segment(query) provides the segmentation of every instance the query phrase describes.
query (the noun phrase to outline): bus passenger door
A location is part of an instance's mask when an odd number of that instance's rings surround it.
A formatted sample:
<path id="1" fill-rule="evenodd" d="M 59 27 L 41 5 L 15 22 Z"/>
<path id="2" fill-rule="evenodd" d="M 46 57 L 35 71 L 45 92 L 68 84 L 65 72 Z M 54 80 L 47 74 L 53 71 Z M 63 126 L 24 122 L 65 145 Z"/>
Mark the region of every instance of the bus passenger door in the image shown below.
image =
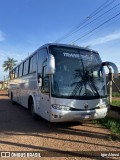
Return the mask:
<path id="1" fill-rule="evenodd" d="M 50 99 L 49 92 L 50 94 L 49 85 L 49 75 L 46 74 L 46 66 L 43 66 L 42 79 L 42 84 L 40 88 L 41 92 L 41 94 L 40 98 L 41 96 L 40 101 L 40 109 L 39 114 L 44 118 L 48 120 L 49 120 L 50 110 Z"/>

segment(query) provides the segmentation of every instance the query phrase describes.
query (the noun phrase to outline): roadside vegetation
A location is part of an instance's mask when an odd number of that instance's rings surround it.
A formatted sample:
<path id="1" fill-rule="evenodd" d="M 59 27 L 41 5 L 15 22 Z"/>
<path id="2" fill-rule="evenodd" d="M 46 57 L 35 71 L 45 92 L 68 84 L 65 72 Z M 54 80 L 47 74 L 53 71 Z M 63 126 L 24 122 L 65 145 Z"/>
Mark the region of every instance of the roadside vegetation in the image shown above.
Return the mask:
<path id="1" fill-rule="evenodd" d="M 120 106 L 120 93 L 116 92 L 113 92 L 112 95 L 113 99 L 111 105 L 116 106 Z"/>
<path id="2" fill-rule="evenodd" d="M 120 108 L 120 100 L 113 100 L 112 103 L 113 106 L 119 106 Z"/>
<path id="3" fill-rule="evenodd" d="M 109 136 L 109 140 L 116 140 L 120 141 L 120 120 L 108 117 L 104 117 L 106 118 L 98 120 L 93 120 L 93 123 L 95 123 L 104 127 L 110 130 L 111 131 L 111 135 Z M 111 104 L 111 105 L 115 106 L 119 106 L 120 108 L 120 93 L 116 92 L 113 92 L 112 95 L 114 98 Z"/>
<path id="4" fill-rule="evenodd" d="M 120 141 L 120 120 L 119 120 L 112 118 L 106 117 L 103 119 L 97 120 L 93 120 L 93 123 L 95 123 L 104 127 L 110 130 L 112 133 L 109 137 L 109 140 L 116 140 Z"/>
<path id="5" fill-rule="evenodd" d="M 116 92 L 113 92 L 112 95 L 112 97 L 120 97 L 120 93 Z"/>

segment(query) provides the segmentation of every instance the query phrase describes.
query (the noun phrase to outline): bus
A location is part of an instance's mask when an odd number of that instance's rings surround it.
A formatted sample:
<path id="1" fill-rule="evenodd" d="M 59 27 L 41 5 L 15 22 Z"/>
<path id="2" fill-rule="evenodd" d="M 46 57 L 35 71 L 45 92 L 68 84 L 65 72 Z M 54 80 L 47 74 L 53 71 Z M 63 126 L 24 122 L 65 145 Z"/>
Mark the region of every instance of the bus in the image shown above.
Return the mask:
<path id="1" fill-rule="evenodd" d="M 106 82 L 106 76 L 104 66 L 112 67 L 114 71 L 114 75 L 117 75 L 118 71 L 116 65 L 111 62 L 102 62 L 98 52 L 90 49 L 84 48 L 78 46 L 63 44 L 58 44 L 50 43 L 44 45 L 38 49 L 19 64 L 10 71 L 10 79 L 8 87 L 8 93 L 10 98 L 13 103 L 16 102 L 30 111 L 33 118 L 36 118 L 36 116 L 40 116 L 45 119 L 51 122 L 57 122 L 80 121 L 103 118 L 108 114 L 109 104 Z"/>

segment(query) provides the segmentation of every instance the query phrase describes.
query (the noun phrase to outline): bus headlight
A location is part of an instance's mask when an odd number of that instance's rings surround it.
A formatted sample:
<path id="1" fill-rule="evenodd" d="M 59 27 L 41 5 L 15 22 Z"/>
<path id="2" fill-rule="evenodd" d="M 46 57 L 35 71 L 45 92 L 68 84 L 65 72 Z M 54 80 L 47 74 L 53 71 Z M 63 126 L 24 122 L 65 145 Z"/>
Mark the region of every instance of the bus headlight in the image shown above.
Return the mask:
<path id="1" fill-rule="evenodd" d="M 53 103 L 52 107 L 57 110 L 69 111 L 70 109 L 70 107 L 62 105 L 54 104 Z"/>

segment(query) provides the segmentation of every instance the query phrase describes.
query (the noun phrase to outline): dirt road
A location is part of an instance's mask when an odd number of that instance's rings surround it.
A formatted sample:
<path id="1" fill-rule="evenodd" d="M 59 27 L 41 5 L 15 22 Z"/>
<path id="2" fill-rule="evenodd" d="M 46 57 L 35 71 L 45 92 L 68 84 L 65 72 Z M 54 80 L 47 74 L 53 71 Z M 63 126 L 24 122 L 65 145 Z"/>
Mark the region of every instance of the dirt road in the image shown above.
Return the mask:
<path id="1" fill-rule="evenodd" d="M 56 157 L 58 153 L 59 155 L 60 153 L 59 158 L 60 160 L 62 156 L 64 157 L 65 150 L 70 152 L 66 152 L 70 156 L 72 155 L 73 157 L 67 157 L 63 159 L 78 159 L 80 158 L 76 156 L 79 156 L 85 154 L 85 156 L 89 156 L 90 151 L 100 151 L 100 153 L 106 152 L 107 151 L 111 152 L 116 151 L 120 153 L 120 142 L 110 141 L 109 139 L 110 131 L 94 124 L 90 122 L 84 123 L 85 124 L 81 125 L 78 123 L 65 123 L 53 124 L 46 121 L 40 118 L 40 119 L 36 121 L 32 119 L 30 114 L 27 110 L 22 107 L 18 105 L 12 105 L 10 101 L 5 92 L 0 92 L 0 151 L 15 151 L 19 152 L 21 151 L 23 152 L 28 151 L 32 152 L 36 151 L 37 152 L 41 152 L 41 156 L 49 156 Z M 96 155 L 99 152 L 95 152 Z M 87 158 L 90 159 L 95 159 L 93 158 Z M 88 159 L 86 158 L 81 158 L 84 159 Z M 84 151 L 86 152 L 81 152 Z"/>

